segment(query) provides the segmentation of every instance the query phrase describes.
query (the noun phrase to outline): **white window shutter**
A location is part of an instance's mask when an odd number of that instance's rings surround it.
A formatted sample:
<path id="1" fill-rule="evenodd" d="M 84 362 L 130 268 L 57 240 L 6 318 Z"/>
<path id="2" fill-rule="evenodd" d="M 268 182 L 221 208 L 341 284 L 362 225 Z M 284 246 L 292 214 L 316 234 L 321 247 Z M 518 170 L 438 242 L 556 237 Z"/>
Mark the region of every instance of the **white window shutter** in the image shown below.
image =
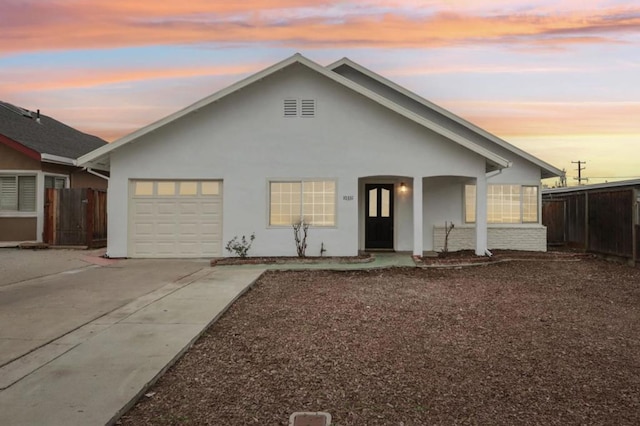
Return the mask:
<path id="1" fill-rule="evenodd" d="M 36 176 L 18 176 L 18 211 L 36 211 Z"/>
<path id="2" fill-rule="evenodd" d="M 18 196 L 17 180 L 15 176 L 0 176 L 0 210 L 17 210 L 18 204 Z"/>

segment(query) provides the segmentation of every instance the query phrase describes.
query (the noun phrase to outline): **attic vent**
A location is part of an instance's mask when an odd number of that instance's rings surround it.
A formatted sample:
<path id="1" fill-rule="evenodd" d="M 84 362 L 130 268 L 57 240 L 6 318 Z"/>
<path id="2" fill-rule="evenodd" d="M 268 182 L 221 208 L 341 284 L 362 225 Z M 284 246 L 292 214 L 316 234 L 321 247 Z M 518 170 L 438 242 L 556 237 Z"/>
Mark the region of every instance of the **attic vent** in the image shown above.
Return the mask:
<path id="1" fill-rule="evenodd" d="M 284 117 L 297 117 L 298 115 L 298 103 L 297 99 L 285 99 L 284 102 Z"/>
<path id="2" fill-rule="evenodd" d="M 314 117 L 315 115 L 316 105 L 316 101 L 313 99 L 305 99 L 301 100 L 301 117 Z"/>

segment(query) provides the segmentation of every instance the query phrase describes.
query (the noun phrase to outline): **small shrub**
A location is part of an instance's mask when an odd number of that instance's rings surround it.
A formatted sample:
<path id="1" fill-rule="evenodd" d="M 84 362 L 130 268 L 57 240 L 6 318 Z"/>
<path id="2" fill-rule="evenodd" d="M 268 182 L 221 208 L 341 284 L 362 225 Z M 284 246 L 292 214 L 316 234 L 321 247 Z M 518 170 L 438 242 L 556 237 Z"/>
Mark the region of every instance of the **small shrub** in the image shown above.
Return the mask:
<path id="1" fill-rule="evenodd" d="M 225 247 L 229 253 L 234 253 L 238 256 L 242 258 L 247 257 L 248 252 L 250 249 L 252 244 L 255 239 L 255 233 L 251 233 L 248 241 L 244 235 L 243 235 L 239 241 L 237 236 L 235 236 L 229 241 Z"/>
<path id="2" fill-rule="evenodd" d="M 294 238 L 296 246 L 298 256 L 302 258 L 306 257 L 306 250 L 307 246 L 306 241 L 309 227 L 309 223 L 305 223 L 304 219 L 292 225 L 294 233 Z M 299 233 L 302 229 L 302 235 Z"/>
<path id="3" fill-rule="evenodd" d="M 454 228 L 454 224 L 452 221 L 451 223 L 445 222 L 445 239 L 444 244 L 443 253 L 448 253 L 448 246 L 449 236 L 451 232 Z"/>

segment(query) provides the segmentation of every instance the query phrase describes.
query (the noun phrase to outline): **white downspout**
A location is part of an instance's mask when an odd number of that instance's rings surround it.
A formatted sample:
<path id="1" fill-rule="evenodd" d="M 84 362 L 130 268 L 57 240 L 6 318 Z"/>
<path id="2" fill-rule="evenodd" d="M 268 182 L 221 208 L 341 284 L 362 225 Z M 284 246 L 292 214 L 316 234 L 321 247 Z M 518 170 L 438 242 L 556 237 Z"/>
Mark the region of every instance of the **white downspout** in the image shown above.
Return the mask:
<path id="1" fill-rule="evenodd" d="M 99 177 L 108 181 L 109 181 L 110 178 L 109 177 L 99 173 L 90 168 L 86 167 L 84 167 L 83 170 L 86 171 L 91 174 Z"/>

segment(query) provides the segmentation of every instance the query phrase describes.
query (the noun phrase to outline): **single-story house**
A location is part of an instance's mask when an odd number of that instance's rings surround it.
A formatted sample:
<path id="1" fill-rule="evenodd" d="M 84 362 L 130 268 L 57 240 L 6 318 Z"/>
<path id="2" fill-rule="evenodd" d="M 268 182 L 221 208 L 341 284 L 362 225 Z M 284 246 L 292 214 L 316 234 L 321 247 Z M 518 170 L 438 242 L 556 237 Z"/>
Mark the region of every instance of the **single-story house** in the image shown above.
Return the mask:
<path id="1" fill-rule="evenodd" d="M 356 255 L 360 250 L 379 249 L 409 251 L 421 256 L 424 251 L 443 249 L 445 221 L 456 224 L 449 240 L 449 250 L 471 249 L 483 256 L 489 248 L 546 251 L 546 228 L 541 224 L 540 179 L 561 175 L 560 170 L 346 58 L 325 67 L 297 54 L 238 82 L 183 109 L 80 158 L 80 165 L 110 170 L 108 255 L 112 257 L 204 257 L 225 255 L 224 247 L 234 236 L 256 234 L 249 256 L 289 256 L 297 254 L 291 225 L 302 220 L 310 224 L 307 254 L 335 256 Z"/>
<path id="2" fill-rule="evenodd" d="M 548 243 L 554 245 L 563 245 L 596 253 L 622 257 L 634 261 L 640 260 L 640 179 L 621 181 L 571 187 L 551 188 L 542 190 L 543 206 L 543 223 L 548 229 Z"/>
<path id="3" fill-rule="evenodd" d="M 104 177 L 97 176 L 75 165 L 75 160 L 80 156 L 108 143 L 97 137 L 83 133 L 37 111 L 33 112 L 5 102 L 0 101 L 0 242 L 42 241 L 44 222 L 44 188 L 76 188 L 89 187 L 106 190 L 107 182 Z"/>

